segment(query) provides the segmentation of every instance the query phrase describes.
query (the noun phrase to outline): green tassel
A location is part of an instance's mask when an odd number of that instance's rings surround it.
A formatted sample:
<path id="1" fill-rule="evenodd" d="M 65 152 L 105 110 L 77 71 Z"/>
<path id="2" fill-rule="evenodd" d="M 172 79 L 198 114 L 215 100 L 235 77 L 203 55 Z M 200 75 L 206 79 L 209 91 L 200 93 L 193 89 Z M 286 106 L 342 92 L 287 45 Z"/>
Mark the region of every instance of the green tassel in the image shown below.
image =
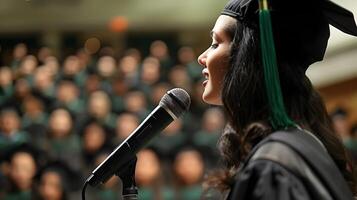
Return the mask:
<path id="1" fill-rule="evenodd" d="M 278 70 L 277 65 L 275 49 L 270 14 L 267 3 L 267 0 L 259 0 L 260 10 L 259 14 L 260 24 L 260 34 L 262 54 L 262 59 L 264 68 L 264 72 L 265 82 L 268 100 L 271 111 L 270 116 L 270 121 L 272 125 L 275 130 L 288 127 L 295 126 L 295 124 L 289 117 L 286 112 L 283 99 L 281 90 Z"/>

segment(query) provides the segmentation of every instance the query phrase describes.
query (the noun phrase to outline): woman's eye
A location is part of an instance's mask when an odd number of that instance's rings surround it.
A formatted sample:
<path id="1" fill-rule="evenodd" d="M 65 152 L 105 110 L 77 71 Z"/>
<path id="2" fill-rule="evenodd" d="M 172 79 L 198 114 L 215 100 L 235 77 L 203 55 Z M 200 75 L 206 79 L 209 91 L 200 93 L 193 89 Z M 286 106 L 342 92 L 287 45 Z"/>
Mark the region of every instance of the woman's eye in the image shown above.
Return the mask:
<path id="1" fill-rule="evenodd" d="M 210 47 L 214 49 L 218 47 L 218 43 L 215 43 L 210 46 Z"/>

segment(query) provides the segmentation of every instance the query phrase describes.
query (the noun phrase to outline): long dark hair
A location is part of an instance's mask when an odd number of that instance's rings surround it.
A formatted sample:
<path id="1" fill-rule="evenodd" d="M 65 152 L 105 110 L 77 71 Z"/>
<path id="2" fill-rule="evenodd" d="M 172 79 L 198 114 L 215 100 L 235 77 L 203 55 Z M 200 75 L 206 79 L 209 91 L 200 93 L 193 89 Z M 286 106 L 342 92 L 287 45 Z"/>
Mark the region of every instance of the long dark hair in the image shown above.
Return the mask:
<path id="1" fill-rule="evenodd" d="M 228 126 L 221 138 L 218 145 L 226 165 L 227 169 L 224 173 L 208 181 L 209 185 L 214 185 L 223 190 L 229 188 L 229 184 L 233 182 L 233 175 L 240 164 L 244 159 L 254 145 L 273 132 L 273 130 L 269 122 L 269 108 L 266 95 L 264 82 L 263 69 L 260 59 L 260 49 L 259 30 L 257 26 L 250 22 L 241 22 L 237 21 L 236 27 L 227 31 L 233 37 L 231 52 L 231 66 L 226 74 L 222 91 L 222 99 L 228 120 Z M 353 168 L 340 139 L 334 132 L 329 117 L 322 100 L 318 93 L 314 90 L 310 81 L 306 76 L 304 63 L 296 60 L 285 57 L 286 53 L 278 54 L 283 48 L 279 45 L 279 41 L 276 41 L 280 80 L 286 110 L 289 116 L 299 125 L 303 128 L 310 131 L 320 139 L 326 148 L 345 178 L 354 194 L 356 194 L 356 186 Z"/>

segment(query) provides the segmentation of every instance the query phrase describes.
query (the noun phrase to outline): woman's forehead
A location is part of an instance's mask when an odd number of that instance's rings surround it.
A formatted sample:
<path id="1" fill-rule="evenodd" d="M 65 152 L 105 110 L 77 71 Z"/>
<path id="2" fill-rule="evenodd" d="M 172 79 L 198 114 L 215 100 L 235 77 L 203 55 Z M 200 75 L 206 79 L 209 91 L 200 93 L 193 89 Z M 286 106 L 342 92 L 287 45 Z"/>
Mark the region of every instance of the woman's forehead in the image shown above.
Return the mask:
<path id="1" fill-rule="evenodd" d="M 231 27 L 235 25 L 236 23 L 236 19 L 232 17 L 225 15 L 220 15 L 216 21 L 216 22 L 213 29 L 212 28 L 212 33 L 220 33 L 224 32 L 230 28 L 228 27 Z"/>

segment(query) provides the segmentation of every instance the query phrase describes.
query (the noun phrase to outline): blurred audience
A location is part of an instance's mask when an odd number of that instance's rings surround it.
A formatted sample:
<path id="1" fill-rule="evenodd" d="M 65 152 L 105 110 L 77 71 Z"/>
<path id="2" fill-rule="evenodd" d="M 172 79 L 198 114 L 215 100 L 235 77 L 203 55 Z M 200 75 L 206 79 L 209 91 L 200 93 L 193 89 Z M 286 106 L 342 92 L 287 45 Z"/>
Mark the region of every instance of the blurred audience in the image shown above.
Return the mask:
<path id="1" fill-rule="evenodd" d="M 172 123 L 149 144 L 150 149 L 142 150 L 138 155 L 136 177 L 141 199 L 187 199 L 198 198 L 201 193 L 200 185 L 205 168 L 210 165 L 206 160 L 208 153 L 211 160 L 218 161 L 218 156 L 209 152 L 199 153 L 203 149 L 213 149 L 224 119 L 220 113 L 215 113 L 203 120 L 205 125 L 200 125 L 202 115 L 207 106 L 201 102 L 202 86 L 199 81 L 202 68 L 198 66 L 193 49 L 189 47 L 183 47 L 177 52 L 169 52 L 168 46 L 164 41 L 156 40 L 149 47 L 149 55 L 144 55 L 137 49 L 125 49 L 119 58 L 112 47 L 104 47 L 95 54 L 91 54 L 83 48 L 61 58 L 56 57 L 53 50 L 46 46 L 29 51 L 26 44 L 20 43 L 14 47 L 11 62 L 0 68 L 0 199 L 23 199 L 66 200 L 79 199 L 80 187 L 83 181 L 95 167 L 105 159 L 113 149 L 129 136 L 158 104 L 166 92 L 175 87 L 181 87 L 191 94 L 192 100 L 191 112 Z M 121 179 L 113 177 L 104 184 L 89 191 L 88 199 L 121 199 Z M 13 150 L 23 145 L 37 146 L 36 150 L 22 150 L 20 154 Z M 190 151 L 181 154 L 182 146 L 193 145 Z M 35 154 L 41 154 L 43 158 L 41 164 Z M 203 131 L 208 132 L 201 138 L 195 135 L 201 135 Z M 188 166 L 196 172 L 188 171 Z M 221 119 L 210 119 L 216 117 Z"/>

